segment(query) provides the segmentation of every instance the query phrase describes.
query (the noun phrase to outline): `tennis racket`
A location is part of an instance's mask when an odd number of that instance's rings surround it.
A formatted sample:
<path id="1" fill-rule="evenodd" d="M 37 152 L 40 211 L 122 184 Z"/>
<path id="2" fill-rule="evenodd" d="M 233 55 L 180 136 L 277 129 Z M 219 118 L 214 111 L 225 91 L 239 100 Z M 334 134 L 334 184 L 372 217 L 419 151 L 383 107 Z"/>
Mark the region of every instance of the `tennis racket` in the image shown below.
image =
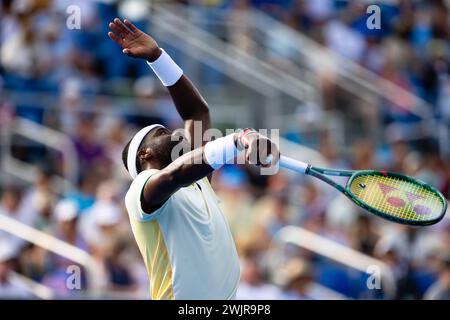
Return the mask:
<path id="1" fill-rule="evenodd" d="M 325 182 L 334 187 L 345 195 L 355 204 L 380 217 L 388 220 L 403 224 L 419 226 L 431 225 L 437 223 L 444 217 L 447 207 L 447 202 L 443 195 L 437 190 L 431 186 L 417 179 L 401 174 L 383 171 L 369 170 L 341 170 L 315 167 L 308 164 L 285 156 L 281 156 L 279 161 L 280 167 L 292 170 L 296 172 L 313 176 Z M 332 176 L 349 177 L 345 186 L 338 184 L 327 176 Z"/>

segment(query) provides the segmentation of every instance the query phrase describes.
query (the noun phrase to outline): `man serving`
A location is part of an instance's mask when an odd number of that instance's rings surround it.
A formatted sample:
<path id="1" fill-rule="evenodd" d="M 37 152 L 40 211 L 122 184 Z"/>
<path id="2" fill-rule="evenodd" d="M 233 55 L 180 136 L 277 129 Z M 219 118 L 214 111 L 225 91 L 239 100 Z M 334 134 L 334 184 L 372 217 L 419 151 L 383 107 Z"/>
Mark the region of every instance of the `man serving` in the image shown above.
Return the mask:
<path id="1" fill-rule="evenodd" d="M 213 171 L 228 163 L 243 152 L 248 163 L 266 167 L 277 163 L 279 158 L 278 147 L 268 139 L 250 128 L 209 142 L 205 141 L 199 146 L 193 146 L 194 134 L 202 134 L 210 128 L 211 122 L 207 104 L 198 91 L 184 74 L 182 70 L 157 43 L 154 39 L 134 26 L 130 21 L 115 19 L 110 25 L 109 37 L 123 48 L 123 53 L 132 57 L 145 59 L 156 75 L 167 88 L 180 115 L 185 122 L 186 140 L 175 139 L 171 131 L 159 124 L 153 124 L 142 129 L 132 138 L 123 151 L 123 162 L 133 180 L 125 198 L 125 202 L 133 232 L 147 269 L 150 281 L 151 299 L 234 299 L 240 276 L 239 260 L 231 233 L 209 182 Z M 172 149 L 180 143 L 189 143 L 191 151 L 175 156 Z M 201 132 L 194 132 L 195 121 L 201 122 Z"/>

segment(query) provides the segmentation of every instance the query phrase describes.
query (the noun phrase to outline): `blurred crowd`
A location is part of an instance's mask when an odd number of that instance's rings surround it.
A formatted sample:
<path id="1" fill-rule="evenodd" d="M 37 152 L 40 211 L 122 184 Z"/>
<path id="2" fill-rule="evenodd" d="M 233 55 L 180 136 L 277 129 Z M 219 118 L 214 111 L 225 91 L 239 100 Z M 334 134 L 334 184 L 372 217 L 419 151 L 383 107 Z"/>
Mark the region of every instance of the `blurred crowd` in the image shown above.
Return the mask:
<path id="1" fill-rule="evenodd" d="M 445 0 L 424 1 L 420 0 L 377 1 L 327 0 L 309 1 L 305 0 L 179 0 L 179 2 L 188 4 L 200 12 L 198 18 L 210 32 L 214 32 L 252 55 L 263 57 L 287 73 L 292 72 L 292 66 L 297 65 L 305 67 L 306 62 L 300 50 L 292 48 L 292 41 L 287 34 L 275 26 L 267 31 L 267 39 L 258 39 L 259 35 L 246 20 L 251 18 L 247 11 L 256 8 L 307 36 L 330 50 L 363 66 L 374 73 L 423 99 L 428 105 L 432 114 L 448 124 L 450 120 L 450 25 L 449 18 L 450 2 Z M 333 63 L 324 60 L 321 66 L 317 66 L 312 70 L 318 78 L 322 95 L 323 109 L 335 109 L 354 119 L 357 114 L 365 117 L 366 126 L 371 126 L 367 122 L 377 120 L 384 124 L 398 122 L 409 124 L 418 120 L 417 114 L 412 111 L 418 103 L 410 97 L 394 92 L 374 78 L 384 98 L 369 103 L 366 99 L 363 104 L 335 83 L 342 80 L 333 71 Z M 218 26 L 221 22 L 229 26 L 226 30 L 221 30 Z M 214 10 L 219 8 L 223 14 L 215 14 Z M 376 5 L 376 9 L 367 10 L 370 5 Z M 378 26 L 368 27 L 376 21 Z M 363 105 L 374 104 L 369 109 Z M 317 52 L 317 60 L 321 53 Z"/>
<path id="2" fill-rule="evenodd" d="M 77 1 L 82 13 L 82 30 L 60 28 L 67 16 L 66 9 L 73 1 L 59 0 L 3 0 L 0 39 L 0 128 L 6 128 L 14 117 L 25 118 L 69 135 L 75 148 L 79 165 L 74 188 L 66 192 L 55 186 L 54 174 L 62 175 L 66 168 L 63 154 L 18 136 L 11 151 L 16 158 L 36 165 L 37 175 L 33 182 L 25 184 L 10 178 L 0 182 L 0 215 L 13 218 L 90 253 L 96 264 L 96 282 L 105 298 L 148 298 L 148 279 L 142 260 L 133 239 L 122 200 L 130 182 L 121 162 L 122 148 L 136 128 L 158 122 L 174 129 L 182 125 L 165 91 L 155 82 L 144 62 L 127 58 L 106 36 L 108 21 L 119 15 L 119 5 L 113 1 Z M 241 282 L 238 299 L 318 299 L 351 298 L 450 299 L 450 223 L 447 218 L 434 227 L 414 228 L 392 224 L 363 212 L 323 183 L 283 173 L 271 176 L 261 176 L 250 167 L 226 166 L 214 175 L 213 183 L 231 227 L 241 259 Z M 399 1 L 397 5 L 382 5 L 382 24 L 390 27 L 372 31 L 365 29 L 365 12 L 358 1 L 197 0 L 193 1 L 176 1 L 195 6 L 234 8 L 258 8 L 422 97 L 432 106 L 436 117 L 450 120 L 449 4 L 444 1 Z M 377 144 L 366 138 L 357 139 L 344 149 L 335 144 L 332 135 L 321 134 L 315 146 L 330 167 L 358 169 L 381 168 L 413 175 L 437 187 L 450 199 L 450 162 L 440 154 L 435 141 L 426 139 L 412 143 L 399 139 Z M 33 297 L 15 275 L 14 271 L 50 288 L 61 298 L 82 298 L 93 279 L 81 264 L 80 291 L 67 286 L 68 268 L 77 263 L 0 230 L 0 297 Z M 280 230 L 288 225 L 295 225 L 384 262 L 393 270 L 397 291 L 392 297 L 383 288 L 370 289 L 367 284 L 368 275 L 306 250 L 273 242 Z M 409 122 L 408 101 L 399 99 L 399 107 L 384 105 L 383 121 L 399 120 Z M 337 109 L 339 99 L 325 83 L 324 102 Z M 26 98 L 29 92 L 51 94 L 51 99 Z M 132 20 L 140 27 L 146 27 L 145 18 Z M 297 135 L 293 140 L 302 141 L 305 137 Z"/>

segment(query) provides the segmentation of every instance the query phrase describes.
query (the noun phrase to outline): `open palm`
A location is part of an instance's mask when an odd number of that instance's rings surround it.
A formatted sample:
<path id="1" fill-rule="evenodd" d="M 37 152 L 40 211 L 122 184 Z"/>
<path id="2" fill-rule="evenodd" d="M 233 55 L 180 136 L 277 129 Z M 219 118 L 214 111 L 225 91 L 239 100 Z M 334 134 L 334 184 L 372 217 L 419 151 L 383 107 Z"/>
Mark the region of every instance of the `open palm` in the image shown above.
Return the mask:
<path id="1" fill-rule="evenodd" d="M 143 58 L 152 61 L 157 59 L 161 51 L 156 42 L 152 37 L 140 30 L 129 21 L 126 18 L 123 22 L 117 18 L 109 24 L 110 32 L 108 32 L 108 36 L 122 47 L 125 54 L 137 58 Z"/>

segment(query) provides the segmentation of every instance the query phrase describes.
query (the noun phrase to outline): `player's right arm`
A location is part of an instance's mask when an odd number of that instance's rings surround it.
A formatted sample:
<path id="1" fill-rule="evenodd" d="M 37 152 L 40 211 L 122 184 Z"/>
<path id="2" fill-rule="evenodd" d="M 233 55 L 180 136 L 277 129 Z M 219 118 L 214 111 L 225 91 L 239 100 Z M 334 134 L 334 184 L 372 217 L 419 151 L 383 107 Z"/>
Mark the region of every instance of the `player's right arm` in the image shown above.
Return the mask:
<path id="1" fill-rule="evenodd" d="M 189 185 L 211 174 L 213 171 L 234 158 L 233 154 L 241 151 L 245 152 L 245 156 L 247 163 L 259 165 L 266 167 L 277 164 L 279 157 L 279 153 L 278 146 L 266 137 L 256 132 L 252 132 L 246 135 L 235 133 L 209 142 L 204 146 L 195 149 L 181 156 L 167 166 L 150 177 L 144 186 L 143 197 L 140 201 L 145 212 L 150 213 L 161 207 L 170 197 L 174 193 L 181 188 Z M 216 155 L 227 155 L 228 159 L 224 159 L 222 156 L 218 157 Z M 270 155 L 272 160 L 268 159 Z"/>

